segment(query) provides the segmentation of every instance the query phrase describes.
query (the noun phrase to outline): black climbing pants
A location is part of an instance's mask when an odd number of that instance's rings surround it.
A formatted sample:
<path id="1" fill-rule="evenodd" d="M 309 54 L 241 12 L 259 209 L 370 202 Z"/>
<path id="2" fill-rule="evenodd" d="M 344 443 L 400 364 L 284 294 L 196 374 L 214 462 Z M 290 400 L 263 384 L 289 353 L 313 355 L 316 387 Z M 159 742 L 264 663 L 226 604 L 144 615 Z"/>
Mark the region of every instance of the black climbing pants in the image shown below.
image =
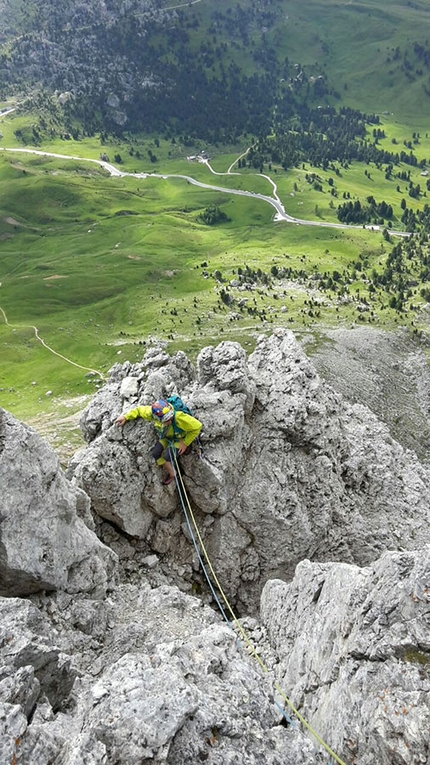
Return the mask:
<path id="1" fill-rule="evenodd" d="M 173 451 L 174 447 L 168 446 L 166 449 L 161 442 L 157 442 L 151 451 L 151 454 L 154 459 L 157 460 L 162 457 L 168 462 L 172 463 L 174 460 L 174 455 Z M 189 445 L 185 451 L 181 456 L 188 455 L 191 451 L 191 445 Z"/>

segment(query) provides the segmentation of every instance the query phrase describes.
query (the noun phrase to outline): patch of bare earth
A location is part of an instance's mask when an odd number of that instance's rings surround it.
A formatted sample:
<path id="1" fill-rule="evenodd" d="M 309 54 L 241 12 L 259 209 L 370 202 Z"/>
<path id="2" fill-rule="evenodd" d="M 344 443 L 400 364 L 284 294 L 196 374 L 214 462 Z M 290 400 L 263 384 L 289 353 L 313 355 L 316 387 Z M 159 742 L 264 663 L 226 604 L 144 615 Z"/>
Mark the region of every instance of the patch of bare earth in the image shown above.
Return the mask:
<path id="1" fill-rule="evenodd" d="M 61 401 L 58 406 L 58 411 L 41 413 L 26 420 L 28 425 L 34 428 L 50 445 L 58 455 L 63 469 L 67 466 L 74 453 L 85 444 L 79 426 L 79 422 L 83 409 L 90 397 L 89 395 Z"/>
<path id="2" fill-rule="evenodd" d="M 11 225 L 15 226 L 26 227 L 25 224 L 21 223 L 12 217 L 8 217 L 10 216 L 3 218 L 3 221 L 8 224 Z"/>

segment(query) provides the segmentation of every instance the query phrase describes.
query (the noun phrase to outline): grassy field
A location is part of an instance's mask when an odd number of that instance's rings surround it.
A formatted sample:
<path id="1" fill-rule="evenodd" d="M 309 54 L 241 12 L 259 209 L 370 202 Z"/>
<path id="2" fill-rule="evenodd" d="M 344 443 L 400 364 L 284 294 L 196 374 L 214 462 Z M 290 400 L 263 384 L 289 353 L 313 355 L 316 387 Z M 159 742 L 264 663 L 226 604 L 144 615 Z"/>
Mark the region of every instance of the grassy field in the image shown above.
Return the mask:
<path id="1" fill-rule="evenodd" d="M 358 228 L 347 230 L 299 226 L 273 221 L 274 209 L 262 200 L 193 186 L 183 178 L 135 177 L 133 172 L 187 175 L 213 185 L 271 194 L 273 189 L 268 180 L 249 170 L 237 175 L 214 175 L 205 165 L 187 160 L 187 149 L 153 137 L 134 144 L 142 159 L 137 162 L 126 142 L 101 146 L 98 140 L 58 141 L 36 148 L 83 158 L 122 155 L 121 168 L 132 176 L 113 179 L 97 164 L 7 151 L 0 151 L 0 345 L 2 361 L 0 372 L 0 404 L 24 421 L 35 422 L 59 439 L 58 423 L 72 424 L 78 442 L 74 413 L 100 384 L 108 369 L 119 360 L 139 360 L 152 340 L 165 340 L 169 350 L 183 349 L 194 357 L 201 347 L 226 339 L 239 340 L 251 351 L 257 332 L 271 332 L 275 326 L 287 326 L 298 332 L 313 332 L 323 325 L 352 325 L 360 319 L 356 299 L 347 299 L 334 291 L 321 293 L 295 278 L 257 282 L 251 292 L 231 290 L 236 302 L 227 307 L 219 295 L 245 266 L 270 275 L 272 267 L 331 273 L 349 271 L 360 257 L 368 270 L 383 263 L 390 246 L 379 233 Z M 270 173 L 288 213 L 301 218 L 333 222 L 344 190 L 362 201 L 371 194 L 392 204 L 398 215 L 403 195 L 415 209 L 426 204 L 426 195 L 410 201 L 405 182 L 385 180 L 384 170 L 354 164 L 334 177 L 337 197 L 333 199 L 328 181 L 333 174 L 309 167 Z M 399 324 L 426 329 L 416 310 L 399 315 L 388 307 L 385 294 L 370 295 L 365 281 L 360 273 L 349 285 L 350 293 L 370 300 L 371 309 L 364 320 L 389 329 Z M 209 146 L 213 170 L 224 174 L 247 145 L 222 150 Z M 220 206 L 230 221 L 214 227 L 203 225 L 198 216 L 213 203 Z M 13 130 L 25 120 L 12 115 L 1 122 L 2 147 L 18 146 Z M 392 121 L 384 124 L 388 142 L 410 140 L 412 128 Z M 420 158 L 430 156 L 430 140 L 423 135 L 414 150 Z M 315 191 L 304 176 L 315 171 L 322 180 L 323 192 Z M 147 150 L 157 151 L 157 164 L 150 161 Z M 423 304 L 416 290 L 411 299 L 418 306 Z M 419 182 L 420 170 L 412 170 L 413 182 Z M 35 327 L 49 349 L 35 335 Z"/>

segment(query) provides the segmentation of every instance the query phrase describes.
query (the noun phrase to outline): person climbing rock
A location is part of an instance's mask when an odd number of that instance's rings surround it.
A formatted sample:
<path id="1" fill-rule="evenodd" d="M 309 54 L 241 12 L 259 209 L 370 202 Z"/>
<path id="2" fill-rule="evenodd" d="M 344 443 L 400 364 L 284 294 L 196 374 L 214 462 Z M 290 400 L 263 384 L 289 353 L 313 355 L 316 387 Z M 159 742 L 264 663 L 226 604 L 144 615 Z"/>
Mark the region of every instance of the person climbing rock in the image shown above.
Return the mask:
<path id="1" fill-rule="evenodd" d="M 175 449 L 178 456 L 188 454 L 191 450 L 191 444 L 199 435 L 203 424 L 193 416 L 183 411 L 175 410 L 172 404 L 165 400 L 161 399 L 156 401 L 150 406 L 139 406 L 119 416 L 116 420 L 116 424 L 121 427 L 128 421 L 133 420 L 139 417 L 145 420 L 153 421 L 159 440 L 151 452 L 158 465 L 164 466 L 168 474 L 163 481 L 163 485 L 168 485 L 175 479 L 175 470 L 173 465 Z"/>

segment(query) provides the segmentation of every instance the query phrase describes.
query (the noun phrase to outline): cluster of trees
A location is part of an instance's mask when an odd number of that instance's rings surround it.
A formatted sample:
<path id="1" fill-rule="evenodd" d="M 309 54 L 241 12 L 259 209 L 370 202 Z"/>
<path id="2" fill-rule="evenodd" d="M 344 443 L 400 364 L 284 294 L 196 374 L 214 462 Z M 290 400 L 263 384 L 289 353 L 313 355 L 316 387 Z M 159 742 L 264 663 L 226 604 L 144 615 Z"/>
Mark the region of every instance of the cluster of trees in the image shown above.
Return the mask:
<path id="1" fill-rule="evenodd" d="M 418 307 L 412 302 L 414 295 L 419 294 L 430 303 L 430 210 L 427 210 L 428 218 L 427 228 L 418 235 L 400 240 L 390 251 L 383 266 L 379 269 L 373 268 L 370 274 L 370 253 L 361 253 L 357 261 L 341 271 L 336 270 L 320 272 L 315 268 L 310 272 L 304 268 L 297 268 L 273 265 L 268 273 L 259 268 L 252 268 L 246 265 L 233 271 L 234 279 L 226 287 L 225 280 L 219 270 L 212 275 L 221 286 L 220 297 L 223 304 L 229 307 L 236 306 L 242 311 L 246 309 L 250 313 L 265 318 L 264 313 L 255 309 L 257 299 L 253 299 L 254 307 L 248 305 L 247 300 L 237 295 L 233 289 L 239 285 L 247 286 L 250 291 L 256 290 L 256 295 L 265 296 L 275 300 L 288 297 L 288 292 L 282 282 L 289 281 L 310 285 L 324 292 L 334 293 L 340 298 L 349 300 L 357 303 L 359 313 L 365 310 L 369 312 L 369 320 L 375 320 L 374 311 L 370 310 L 369 304 L 378 299 L 381 308 L 389 307 L 400 312 Z M 316 315 L 311 298 L 308 302 L 312 309 L 311 317 Z M 355 286 L 358 280 L 363 282 L 363 290 Z M 364 320 L 363 316 L 357 316 L 360 321 Z"/>
<path id="2" fill-rule="evenodd" d="M 260 283 L 266 286 L 270 283 L 271 279 L 270 279 L 269 275 L 260 268 L 254 269 L 247 265 L 243 268 L 238 266 L 237 273 L 237 277 L 239 281 L 243 284 L 256 284 Z"/>
<path id="3" fill-rule="evenodd" d="M 239 8 L 222 15 L 215 9 L 212 15 L 214 31 L 213 36 L 204 35 L 196 48 L 190 33 L 201 24 L 192 8 L 172 11 L 157 9 L 153 0 L 112 0 L 107 4 L 99 2 L 83 4 L 72 0 L 41 0 L 34 5 L 21 33 L 11 41 L 10 50 L 0 60 L 0 98 L 15 89 L 44 87 L 48 90 L 73 94 L 64 104 L 65 119 L 72 123 L 78 122 L 86 135 L 102 130 L 118 135 L 125 131 L 170 131 L 172 135 L 184 132 L 213 141 L 233 140 L 244 132 L 268 131 L 281 70 L 289 69 L 284 60 L 280 68 L 273 50 L 263 41 L 246 53 L 247 62 L 255 61 L 248 76 L 236 53 L 236 47 L 227 44 L 249 27 L 259 10 L 254 0 L 244 12 Z M 267 23 L 273 23 L 272 10 L 264 11 Z M 236 17 L 240 19 L 240 27 L 236 27 Z M 217 38 L 223 23 L 221 39 Z M 276 71 L 271 68 L 275 61 Z"/>
<path id="4" fill-rule="evenodd" d="M 360 224 L 373 223 L 383 225 L 385 220 L 390 221 L 393 219 L 393 210 L 392 206 L 384 201 L 377 203 L 373 196 L 367 196 L 367 205 L 362 204 L 359 200 L 346 202 L 338 206 L 337 215 L 338 219 L 343 223 L 350 224 Z"/>
<path id="5" fill-rule="evenodd" d="M 428 41 L 426 41 L 425 45 L 422 45 L 417 42 L 413 43 L 413 51 L 417 57 L 423 64 L 427 69 L 430 69 L 430 50 Z"/>
<path id="6" fill-rule="evenodd" d="M 225 212 L 221 210 L 219 206 L 215 205 L 210 205 L 197 217 L 198 221 L 210 226 L 230 221 L 230 219 Z"/>
<path id="7" fill-rule="evenodd" d="M 388 255 L 385 265 L 382 271 L 373 270 L 371 276 L 373 285 L 384 289 L 389 295 L 389 306 L 399 311 L 405 308 L 406 301 L 411 299 L 413 295 L 413 288 L 419 288 L 420 295 L 430 302 L 430 255 L 428 234 L 423 232 L 419 237 L 412 237 L 405 241 L 398 242 Z"/>
<path id="8" fill-rule="evenodd" d="M 429 41 L 425 40 L 423 44 L 416 41 L 412 44 L 408 44 L 403 51 L 398 45 L 393 54 L 388 56 L 386 60 L 386 64 L 394 64 L 397 69 L 397 74 L 401 73 L 411 82 L 417 79 L 424 79 L 425 75 L 425 69 L 430 69 L 430 52 Z M 429 96 L 429 80 L 421 82 L 424 90 Z M 395 68 L 390 68 L 390 74 L 395 74 Z"/>
<path id="9" fill-rule="evenodd" d="M 266 164 L 280 164 L 285 170 L 306 161 L 325 170 L 335 161 L 345 166 L 354 161 L 392 166 L 402 163 L 415 167 L 419 165 L 424 167 L 426 163 L 425 159 L 419 161 L 412 149 L 406 152 L 404 149 L 394 152 L 381 148 L 378 144 L 383 132 L 378 128 L 373 128 L 373 140 L 369 140 L 366 136 L 367 125 L 379 124 L 379 116 L 372 114 L 365 115 L 359 111 L 345 107 L 338 110 L 331 106 L 310 107 L 306 103 L 297 105 L 295 115 L 282 122 L 278 121 L 274 129 L 274 134 L 262 137 L 247 155 L 247 164 L 251 167 L 263 169 Z"/>
<path id="10" fill-rule="evenodd" d="M 424 234 L 430 234 L 430 206 L 426 203 L 422 210 L 417 210 L 413 211 L 412 209 L 407 207 L 406 203 L 403 199 L 401 206 L 402 206 L 403 212 L 401 220 L 407 231 L 411 232 L 420 231 Z"/>
<path id="11" fill-rule="evenodd" d="M 63 104 L 65 133 L 80 131 L 87 136 L 101 131 L 118 135 L 128 132 L 159 132 L 167 137 L 183 133 L 215 142 L 231 141 L 246 133 L 265 136 L 271 132 L 276 113 L 280 133 L 294 117 L 300 132 L 309 134 L 309 122 L 313 122 L 319 132 L 325 132 L 319 122 L 326 119 L 310 108 L 334 94 L 325 75 L 316 65 L 306 68 L 278 53 L 266 34 L 254 36 L 256 23 L 270 29 L 282 14 L 282 0 L 261 3 L 257 0 L 249 0 L 245 7 L 238 4 L 223 11 L 214 5 L 205 34 L 193 35 L 203 22 L 192 7 L 171 11 L 159 9 L 153 0 L 116 0 L 83 4 L 74 0 L 40 0 L 36 1 L 24 6 L 21 26 L 0 62 L 0 97 L 6 97 L 13 89 L 42 88 L 69 95 Z M 346 126 L 349 120 L 344 113 L 343 122 Z"/>
<path id="12" fill-rule="evenodd" d="M 402 162 L 414 166 L 418 164 L 412 144 L 391 152 L 379 144 L 384 137 L 378 116 L 347 108 L 336 109 L 326 104 L 341 98 L 330 84 L 323 68 L 316 63 L 311 66 L 290 60 L 271 43 L 269 34 L 254 35 L 256 27 L 272 30 L 284 12 L 283 0 L 250 0 L 245 4 L 232 4 L 224 10 L 216 4 L 210 9 L 208 22 L 192 5 L 170 11 L 158 8 L 155 0 L 112 0 L 108 3 L 84 3 L 73 0 L 29 0 L 23 5 L 19 25 L 7 50 L 0 59 L 0 97 L 4 97 L 18 87 L 22 93 L 30 84 L 32 91 L 42 88 L 65 95 L 60 116 L 50 109 L 49 124 L 35 126 L 34 135 L 23 135 L 22 140 L 40 141 L 43 132 L 76 138 L 101 132 L 106 135 L 150 131 L 171 138 L 180 134 L 217 143 L 234 141 L 244 134 L 259 135 L 259 142 L 242 162 L 261 171 L 267 163 L 279 165 L 286 169 L 305 161 L 323 169 L 335 161 L 345 164 L 354 161 L 396 165 Z M 413 45 L 414 56 L 426 66 L 430 56 L 428 45 Z M 373 126 L 373 135 L 367 139 L 367 127 Z M 393 56 L 401 59 L 400 51 Z"/>

